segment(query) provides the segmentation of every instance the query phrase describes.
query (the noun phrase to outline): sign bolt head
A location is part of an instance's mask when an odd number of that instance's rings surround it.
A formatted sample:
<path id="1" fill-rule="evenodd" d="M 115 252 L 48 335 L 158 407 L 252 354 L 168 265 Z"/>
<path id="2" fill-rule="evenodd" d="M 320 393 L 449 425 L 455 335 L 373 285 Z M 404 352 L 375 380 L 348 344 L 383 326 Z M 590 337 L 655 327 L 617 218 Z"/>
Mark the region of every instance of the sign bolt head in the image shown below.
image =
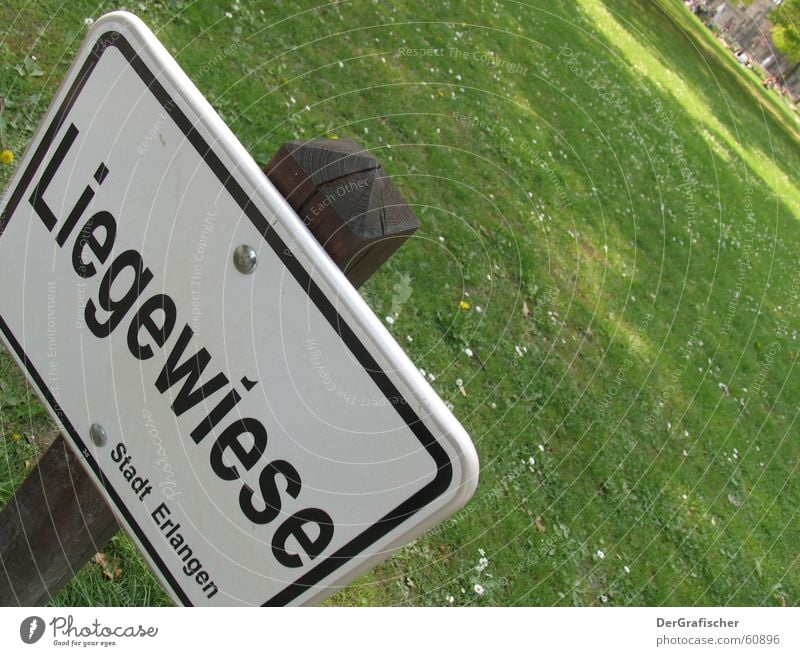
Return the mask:
<path id="1" fill-rule="evenodd" d="M 96 446 L 105 446 L 108 440 L 106 431 L 103 426 L 97 423 L 93 423 L 90 428 L 90 436 L 92 440 Z"/>
<path id="2" fill-rule="evenodd" d="M 243 244 L 236 248 L 233 255 L 233 259 L 236 269 L 243 274 L 250 274 L 254 272 L 257 266 L 257 255 L 254 249 L 250 245 Z"/>

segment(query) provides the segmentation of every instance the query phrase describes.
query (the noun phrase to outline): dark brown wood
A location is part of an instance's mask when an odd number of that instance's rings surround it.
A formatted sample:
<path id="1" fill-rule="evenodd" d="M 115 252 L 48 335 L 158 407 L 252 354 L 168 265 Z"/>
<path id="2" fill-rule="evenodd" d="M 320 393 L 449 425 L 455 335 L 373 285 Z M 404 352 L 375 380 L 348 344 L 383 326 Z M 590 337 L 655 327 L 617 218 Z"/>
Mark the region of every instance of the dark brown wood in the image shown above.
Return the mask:
<path id="1" fill-rule="evenodd" d="M 268 176 L 354 286 L 359 287 L 386 261 L 421 224 L 387 173 L 374 156 L 350 139 L 334 140 L 320 139 L 311 141 L 293 141 L 284 143 L 264 169 Z"/>
<path id="2" fill-rule="evenodd" d="M 62 436 L 58 435 L 32 471 L 0 513 L 0 605 L 42 605 L 48 602 L 94 554 L 102 549 L 118 528 L 114 516 Z"/>
<path id="3" fill-rule="evenodd" d="M 421 225 L 375 157 L 350 140 L 320 140 L 308 143 L 292 142 L 283 145 L 265 168 L 268 175 L 338 265 L 357 288 Z M 100 552 L 119 527 L 112 512 L 62 436 L 58 435 L 39 460 L 36 466 L 0 513 L 0 605 L 36 606 L 47 603 L 96 552 Z"/>

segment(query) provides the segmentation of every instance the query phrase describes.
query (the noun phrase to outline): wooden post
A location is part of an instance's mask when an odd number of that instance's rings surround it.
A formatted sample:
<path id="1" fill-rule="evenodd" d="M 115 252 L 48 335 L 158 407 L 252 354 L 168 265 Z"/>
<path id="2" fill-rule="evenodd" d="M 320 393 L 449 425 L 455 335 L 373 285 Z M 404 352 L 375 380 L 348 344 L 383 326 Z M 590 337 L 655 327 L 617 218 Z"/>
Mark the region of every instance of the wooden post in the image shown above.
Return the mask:
<path id="1" fill-rule="evenodd" d="M 350 140 L 316 140 L 311 142 L 289 142 L 283 145 L 265 168 L 265 172 L 352 283 L 359 287 L 421 225 L 384 170 L 372 155 Z M 0 606 L 35 606 L 49 602 L 86 562 L 106 545 L 118 528 L 112 512 L 60 433 L 0 513 Z"/>
<path id="2" fill-rule="evenodd" d="M 114 516 L 60 433 L 0 514 L 0 563 L 2 567 L 0 578 L 0 604 L 4 606 L 18 605 L 27 606 L 42 605 L 48 602 L 96 552 L 101 550 L 118 529 Z"/>
<path id="3" fill-rule="evenodd" d="M 292 206 L 309 229 L 355 287 L 359 287 L 384 263 L 421 224 L 377 159 L 352 140 L 321 140 L 286 142 L 266 166 L 265 171 L 272 182 Z"/>

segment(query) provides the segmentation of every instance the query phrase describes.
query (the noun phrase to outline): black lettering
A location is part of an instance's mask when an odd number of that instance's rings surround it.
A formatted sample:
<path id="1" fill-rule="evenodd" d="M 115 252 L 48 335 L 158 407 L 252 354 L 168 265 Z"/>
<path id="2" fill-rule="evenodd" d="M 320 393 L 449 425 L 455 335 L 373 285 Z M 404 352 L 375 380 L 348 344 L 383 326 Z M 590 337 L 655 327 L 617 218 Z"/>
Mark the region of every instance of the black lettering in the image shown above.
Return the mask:
<path id="1" fill-rule="evenodd" d="M 296 500 L 301 490 L 301 481 L 300 476 L 295 467 L 285 460 L 279 460 L 268 463 L 262 471 L 259 477 L 259 485 L 265 506 L 264 510 L 257 510 L 253 504 L 253 492 L 246 484 L 240 492 L 239 503 L 245 516 L 253 522 L 259 524 L 266 524 L 271 522 L 279 515 L 281 507 L 280 494 L 276 480 L 278 474 L 286 480 L 286 492 Z"/>
<path id="2" fill-rule="evenodd" d="M 161 526 L 162 519 L 171 514 L 171 512 L 165 504 L 161 503 L 151 514 L 157 526 Z"/>
<path id="3" fill-rule="evenodd" d="M 183 572 L 188 576 L 193 576 L 200 568 L 202 566 L 200 561 L 196 558 L 192 558 L 183 566 Z"/>
<path id="4" fill-rule="evenodd" d="M 139 338 L 140 331 L 143 327 L 150 336 L 157 347 L 161 348 L 170 336 L 175 326 L 177 310 L 174 301 L 168 296 L 164 294 L 157 294 L 146 301 L 134 316 L 129 327 L 127 341 L 130 352 L 137 358 L 141 360 L 150 359 L 153 355 L 153 350 L 149 345 L 140 343 Z M 156 311 L 161 311 L 164 319 L 159 323 L 153 318 Z"/>
<path id="5" fill-rule="evenodd" d="M 120 442 L 116 446 L 114 450 L 112 451 L 111 456 L 112 460 L 117 463 L 121 461 L 124 454 L 126 454 L 127 450 L 124 444 Z"/>
<path id="6" fill-rule="evenodd" d="M 94 190 L 88 185 L 79 198 L 76 204 L 68 216 L 62 227 L 58 232 L 56 240 L 59 246 L 63 246 L 78 221 L 88 206 L 94 196 Z"/>
<path id="7" fill-rule="evenodd" d="M 49 186 L 56 172 L 66 156 L 79 132 L 74 124 L 70 124 L 64 136 L 45 169 L 29 200 L 34 209 L 48 230 L 52 231 L 57 223 L 57 219 L 43 197 Z"/>
<path id="8" fill-rule="evenodd" d="M 94 263 L 84 261 L 83 253 L 87 245 L 92 253 L 96 256 L 100 264 L 104 264 L 111 252 L 116 236 L 116 221 L 110 213 L 105 211 L 100 211 L 91 216 L 81 230 L 73 248 L 72 261 L 75 272 L 82 278 L 88 278 L 94 276 L 97 270 Z M 102 241 L 98 241 L 96 234 L 97 228 L 103 228 L 104 234 Z"/>
<path id="9" fill-rule="evenodd" d="M 195 443 L 199 444 L 207 435 L 221 420 L 242 398 L 236 390 L 231 390 L 212 410 L 209 414 L 190 434 Z"/>
<path id="10" fill-rule="evenodd" d="M 223 480 L 236 480 L 240 476 L 235 466 L 228 466 L 223 461 L 223 456 L 226 449 L 230 449 L 246 470 L 250 470 L 256 464 L 266 448 L 268 438 L 266 430 L 261 422 L 252 418 L 244 418 L 236 421 L 223 431 L 211 449 L 210 460 L 212 468 L 219 478 Z M 242 444 L 239 438 L 246 433 L 253 436 L 253 445 L 249 449 Z"/>
<path id="11" fill-rule="evenodd" d="M 110 335 L 133 305 L 140 294 L 153 278 L 152 272 L 145 268 L 140 254 L 134 250 L 128 250 L 119 255 L 110 265 L 101 283 L 98 298 L 101 307 L 111 313 L 109 317 L 105 323 L 99 323 L 97 316 L 97 308 L 93 300 L 88 300 L 85 311 L 85 321 L 92 333 L 101 338 Z M 116 300 L 111 298 L 111 288 L 118 275 L 125 269 L 130 269 L 134 272 L 130 286 L 122 297 Z"/>
<path id="12" fill-rule="evenodd" d="M 303 563 L 299 555 L 291 553 L 286 549 L 286 542 L 289 537 L 294 537 L 299 545 L 312 560 L 317 556 L 330 544 L 334 531 L 333 521 L 325 511 L 317 508 L 310 508 L 299 511 L 289 518 L 276 530 L 272 542 L 272 552 L 276 559 L 284 566 L 294 568 L 301 567 Z M 304 526 L 309 523 L 315 523 L 319 528 L 319 534 L 313 541 L 305 531 Z"/>
<path id="13" fill-rule="evenodd" d="M 188 358 L 180 366 L 178 363 L 194 333 L 190 326 L 186 325 L 172 349 L 165 365 L 158 377 L 155 384 L 160 393 L 164 393 L 181 379 L 186 378 L 171 407 L 176 416 L 179 416 L 218 390 L 229 382 L 226 376 L 220 373 L 196 390 L 194 389 L 200 376 L 212 357 L 205 348 L 201 348 L 195 355 Z"/>

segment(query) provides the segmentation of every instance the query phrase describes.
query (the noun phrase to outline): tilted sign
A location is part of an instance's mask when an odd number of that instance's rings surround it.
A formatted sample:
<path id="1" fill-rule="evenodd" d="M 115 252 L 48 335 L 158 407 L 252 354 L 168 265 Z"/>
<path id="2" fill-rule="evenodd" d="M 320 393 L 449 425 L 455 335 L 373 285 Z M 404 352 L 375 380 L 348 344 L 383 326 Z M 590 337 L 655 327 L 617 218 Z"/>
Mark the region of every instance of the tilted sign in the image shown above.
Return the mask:
<path id="1" fill-rule="evenodd" d="M 120 519 L 174 599 L 182 604 L 307 604 L 325 596 L 467 502 L 477 481 L 477 459 L 469 437 L 261 171 L 142 21 L 120 11 L 97 21 L 5 195 L 0 226 L 0 324 L 5 340 Z M 233 253 L 244 244 L 256 251 L 257 267 L 248 275 L 234 264 Z"/>

